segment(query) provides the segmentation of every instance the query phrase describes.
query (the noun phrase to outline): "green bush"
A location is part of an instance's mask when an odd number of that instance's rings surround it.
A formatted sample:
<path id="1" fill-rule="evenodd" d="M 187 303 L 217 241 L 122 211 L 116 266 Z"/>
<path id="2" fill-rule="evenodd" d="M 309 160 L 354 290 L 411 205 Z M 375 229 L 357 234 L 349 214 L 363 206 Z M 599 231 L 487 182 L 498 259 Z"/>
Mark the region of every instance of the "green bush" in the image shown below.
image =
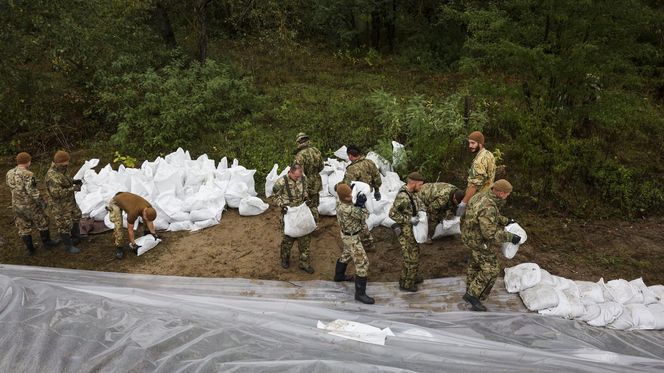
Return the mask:
<path id="1" fill-rule="evenodd" d="M 236 123 L 242 122 L 254 112 L 259 104 L 259 99 L 253 91 L 251 79 L 237 76 L 229 66 L 208 59 L 204 65 L 194 62 L 187 66 L 182 60 L 176 60 L 160 70 L 150 69 L 142 73 L 131 73 L 106 80 L 104 88 L 99 95 L 99 107 L 109 122 L 117 122 L 117 131 L 111 139 L 121 151 L 138 155 L 156 154 L 162 152 L 168 152 L 178 147 L 193 148 L 207 137 L 222 134 Z"/>

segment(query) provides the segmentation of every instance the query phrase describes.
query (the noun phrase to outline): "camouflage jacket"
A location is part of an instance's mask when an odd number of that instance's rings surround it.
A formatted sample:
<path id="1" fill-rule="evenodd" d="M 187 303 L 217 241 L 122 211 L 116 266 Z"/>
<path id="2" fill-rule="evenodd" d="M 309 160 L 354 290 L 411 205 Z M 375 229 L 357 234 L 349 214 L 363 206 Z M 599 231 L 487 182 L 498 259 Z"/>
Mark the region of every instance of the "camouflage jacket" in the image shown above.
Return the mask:
<path id="1" fill-rule="evenodd" d="M 476 155 L 468 172 L 468 185 L 474 185 L 477 189 L 477 191 L 484 192 L 490 189 L 494 181 L 496 170 L 495 159 L 492 153 L 486 149 L 482 148 Z"/>
<path id="2" fill-rule="evenodd" d="M 40 198 L 40 194 L 37 188 L 37 183 L 33 173 L 26 169 L 17 166 L 6 173 L 6 183 L 11 190 L 12 198 L 12 203 L 14 207 L 23 206 L 36 206 Z"/>
<path id="3" fill-rule="evenodd" d="M 352 162 L 346 169 L 344 179 L 343 181 L 348 184 L 352 181 L 360 181 L 369 184 L 374 190 L 378 190 L 382 184 L 382 181 L 380 173 L 374 162 L 361 156 L 360 158 Z"/>
<path id="4" fill-rule="evenodd" d="M 510 241 L 512 237 L 511 233 L 504 231 L 503 227 L 507 224 L 508 219 L 500 214 L 498 206 L 501 201 L 492 191 L 476 193 L 470 200 L 464 216 L 461 222 L 461 230 L 462 240 L 468 247 L 473 248 L 481 247 L 485 244 L 488 246 L 492 244 L 497 244 Z"/>
<path id="5" fill-rule="evenodd" d="M 452 195 L 458 188 L 454 185 L 442 182 L 437 182 L 435 183 L 429 183 L 423 184 L 418 194 L 419 198 L 429 211 L 450 211 L 454 208 L 452 200 Z"/>
<path id="6" fill-rule="evenodd" d="M 282 177 L 278 178 L 273 187 L 273 195 L 278 206 L 281 207 L 295 207 L 300 205 L 308 200 L 307 191 L 307 180 L 304 175 L 299 181 L 292 180 L 287 174 Z"/>
<path id="7" fill-rule="evenodd" d="M 403 226 L 410 226 L 410 219 L 420 211 L 425 209 L 424 205 L 418 197 L 416 193 L 409 192 L 406 185 L 404 185 L 397 194 L 388 216 L 397 223 Z"/>
<path id="8" fill-rule="evenodd" d="M 341 232 L 345 234 L 356 234 L 361 231 L 369 214 L 367 210 L 363 208 L 360 208 L 349 203 L 337 202 L 337 219 Z"/>
<path id="9" fill-rule="evenodd" d="M 295 154 L 295 161 L 302 165 L 303 169 L 305 175 L 311 178 L 316 176 L 323 170 L 324 166 L 324 162 L 320 151 L 316 148 L 307 143 L 298 147 L 298 148 Z"/>
<path id="10" fill-rule="evenodd" d="M 75 191 L 72 178 L 67 175 L 67 166 L 59 166 L 54 163 L 53 162 L 46 175 L 45 181 L 48 193 L 51 199 L 56 202 L 72 199 Z"/>

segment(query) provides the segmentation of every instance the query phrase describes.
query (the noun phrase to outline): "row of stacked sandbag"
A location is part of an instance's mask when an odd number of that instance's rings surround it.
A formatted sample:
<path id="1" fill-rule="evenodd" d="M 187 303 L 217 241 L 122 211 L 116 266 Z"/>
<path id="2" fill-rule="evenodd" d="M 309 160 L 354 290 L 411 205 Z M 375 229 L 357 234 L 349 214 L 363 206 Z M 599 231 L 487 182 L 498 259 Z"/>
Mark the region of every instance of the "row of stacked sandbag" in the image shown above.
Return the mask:
<path id="1" fill-rule="evenodd" d="M 518 293 L 528 309 L 546 315 L 583 321 L 592 326 L 606 327 L 619 330 L 645 329 L 664 330 L 664 285 L 647 286 L 641 278 L 630 281 L 622 279 L 611 280 L 606 282 L 602 279 L 596 282 L 584 281 L 575 281 L 551 274 L 534 263 L 523 263 L 505 270 L 505 285 L 508 292 Z"/>

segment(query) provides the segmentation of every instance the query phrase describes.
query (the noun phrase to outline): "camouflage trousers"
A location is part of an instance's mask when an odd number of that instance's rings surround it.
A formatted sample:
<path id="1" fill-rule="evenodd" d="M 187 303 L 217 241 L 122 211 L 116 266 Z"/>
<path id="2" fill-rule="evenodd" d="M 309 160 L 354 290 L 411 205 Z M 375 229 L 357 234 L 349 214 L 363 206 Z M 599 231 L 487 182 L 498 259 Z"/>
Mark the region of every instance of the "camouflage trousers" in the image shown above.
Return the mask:
<path id="1" fill-rule="evenodd" d="M 110 221 L 114 224 L 114 228 L 113 233 L 114 243 L 116 247 L 122 247 L 124 244 L 124 238 L 122 230 L 123 226 L 122 211 L 113 198 L 112 198 L 107 207 L 109 214 Z"/>
<path id="2" fill-rule="evenodd" d="M 401 287 L 407 288 L 411 288 L 415 286 L 415 280 L 419 266 L 419 258 L 420 250 L 419 246 L 415 240 L 411 224 L 402 225 L 402 233 L 398 239 L 401 246 L 401 250 L 403 261 L 399 283 Z"/>
<path id="3" fill-rule="evenodd" d="M 369 230 L 365 220 L 363 224 L 362 230 L 360 231 L 359 235 L 363 245 L 366 247 L 372 247 L 374 242 L 374 239 Z"/>
<path id="4" fill-rule="evenodd" d="M 74 222 L 79 222 L 81 218 L 81 212 L 72 197 L 72 200 L 60 201 L 53 201 L 51 208 L 51 216 L 54 222 L 55 227 L 58 233 L 71 233 Z"/>
<path id="5" fill-rule="evenodd" d="M 309 249 L 311 238 L 310 234 L 302 237 L 294 238 L 283 234 L 284 225 L 283 222 L 283 218 L 282 216 L 281 224 L 282 236 L 282 240 L 280 246 L 280 258 L 290 260 L 291 250 L 296 241 L 298 245 L 299 257 L 299 261 L 300 265 L 307 267 L 309 266 Z"/>
<path id="6" fill-rule="evenodd" d="M 41 209 L 30 206 L 18 207 L 14 206 L 13 208 L 15 219 L 15 224 L 17 228 L 19 236 L 24 236 L 31 235 L 32 230 L 35 226 L 40 231 L 49 230 L 49 224 L 45 214 Z"/>
<path id="7" fill-rule="evenodd" d="M 346 235 L 341 232 L 341 237 L 343 244 L 343 250 L 339 261 L 342 263 L 347 263 L 352 259 L 355 267 L 356 275 L 360 277 L 367 277 L 368 273 L 369 263 L 367 255 L 363 247 L 359 234 L 353 235 Z"/>
<path id="8" fill-rule="evenodd" d="M 499 262 L 496 253 L 490 250 L 484 245 L 480 247 L 471 248 L 471 255 L 468 266 L 466 282 L 467 286 L 467 293 L 481 300 L 486 300 L 491 291 L 497 277 L 500 272 Z"/>
<path id="9" fill-rule="evenodd" d="M 320 202 L 320 192 L 322 188 L 322 180 L 319 174 L 315 176 L 307 178 L 308 184 L 308 192 L 307 190 L 308 198 L 308 205 L 317 224 L 320 216 L 318 210 Z"/>

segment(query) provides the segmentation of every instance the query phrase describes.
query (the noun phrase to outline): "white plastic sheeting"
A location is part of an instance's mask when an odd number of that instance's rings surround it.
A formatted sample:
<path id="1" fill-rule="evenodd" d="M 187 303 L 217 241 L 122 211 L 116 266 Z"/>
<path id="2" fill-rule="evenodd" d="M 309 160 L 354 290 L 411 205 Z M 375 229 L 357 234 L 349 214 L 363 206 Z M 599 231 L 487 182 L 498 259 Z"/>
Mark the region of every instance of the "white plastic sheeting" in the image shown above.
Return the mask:
<path id="1" fill-rule="evenodd" d="M 245 215 L 261 213 L 266 210 L 265 204 L 259 204 L 256 199 L 254 176 L 256 170 L 248 170 L 235 159 L 230 168 L 225 157 L 215 166 L 215 161 L 204 154 L 193 160 L 189 152 L 179 148 L 175 152 L 151 161 L 145 161 L 138 169 L 121 166 L 115 171 L 108 164 L 97 173 L 93 168 L 99 164 L 99 159 L 87 160 L 74 177 L 83 180 L 82 190 L 74 195 L 83 215 L 91 217 L 98 221 L 107 221 L 106 225 L 112 229 L 105 206 L 117 192 L 130 192 L 146 198 L 157 211 L 156 229 L 173 231 L 188 230 L 194 231 L 218 224 L 225 206 L 236 208 L 243 204 Z"/>
<path id="2" fill-rule="evenodd" d="M 656 294 L 661 285 L 647 286 L 641 278 L 630 281 L 618 279 L 605 282 L 602 278 L 598 282 L 580 281 L 573 281 L 559 276 L 551 275 L 534 263 L 523 263 L 514 267 L 505 269 L 505 286 L 510 293 L 519 292 L 524 304 L 529 310 L 539 312 L 540 314 L 584 321 L 593 326 L 624 330 L 637 330 L 664 329 L 664 299 Z"/>
<path id="3" fill-rule="evenodd" d="M 122 274 L 32 267 L 1 266 L 0 274 L 0 370 L 16 372 L 37 371 L 66 371 L 255 372 L 352 372 L 480 372 L 491 371 L 530 372 L 656 372 L 664 370 L 664 335 L 638 330 L 628 332 L 592 327 L 580 322 L 522 313 L 517 296 L 496 288 L 486 304 L 492 312 L 466 312 L 461 296 L 466 286 L 460 278 L 426 280 L 415 294 L 398 292 L 396 283 L 369 283 L 367 292 L 376 298 L 376 305 L 364 305 L 353 300 L 353 284 L 327 281 L 292 282 L 234 279 L 214 279 Z M 346 339 L 317 328 L 318 320 L 327 325 L 336 320 L 348 320 L 383 330 L 387 328 L 395 335 L 386 337 L 384 346 Z"/>

